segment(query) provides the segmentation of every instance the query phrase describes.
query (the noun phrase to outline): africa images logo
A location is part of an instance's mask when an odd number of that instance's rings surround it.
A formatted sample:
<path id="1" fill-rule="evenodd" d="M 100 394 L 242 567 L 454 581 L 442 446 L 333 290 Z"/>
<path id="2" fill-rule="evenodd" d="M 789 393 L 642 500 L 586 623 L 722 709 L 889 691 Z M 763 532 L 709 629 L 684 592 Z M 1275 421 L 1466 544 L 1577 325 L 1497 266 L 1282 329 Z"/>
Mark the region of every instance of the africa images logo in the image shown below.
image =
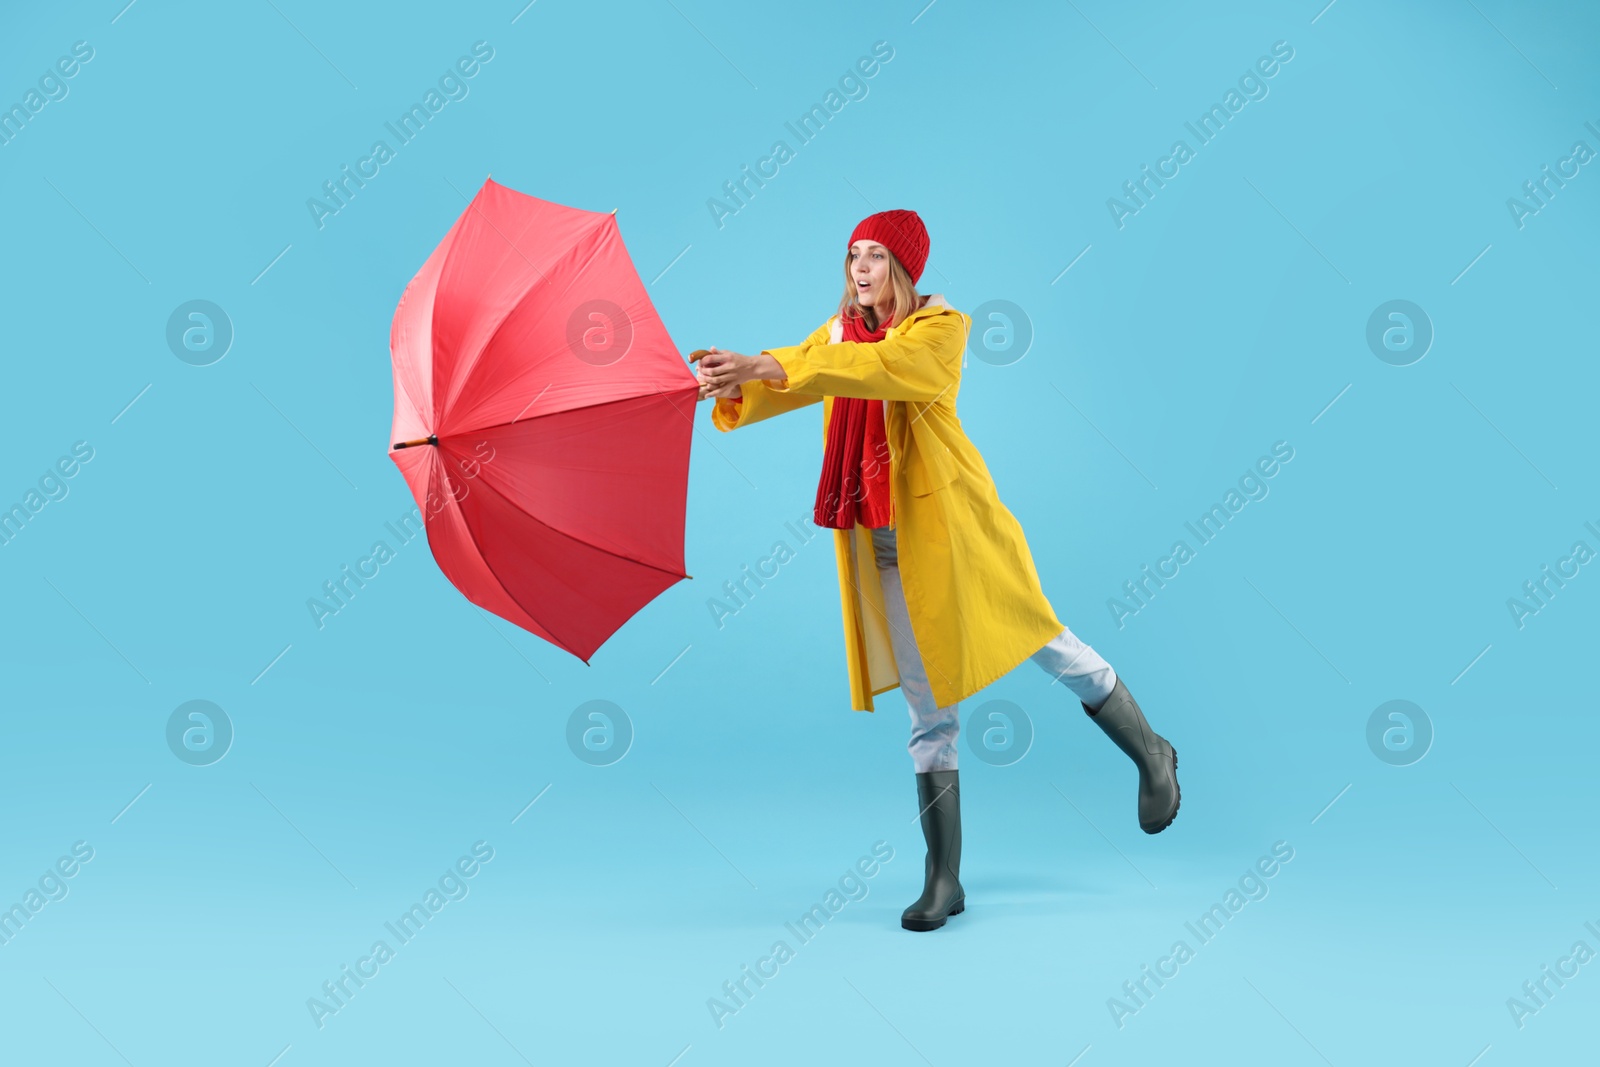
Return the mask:
<path id="1" fill-rule="evenodd" d="M 1182 167 L 1196 158 L 1197 151 L 1221 134 L 1234 115 L 1241 113 L 1248 102 L 1265 100 L 1270 92 L 1267 81 L 1276 76 L 1295 55 L 1293 47 L 1284 39 L 1273 43 L 1270 56 L 1261 55 L 1252 68 L 1247 68 L 1237 81 L 1237 88 L 1230 87 L 1219 102 L 1215 102 L 1192 122 L 1185 121 L 1184 126 L 1195 139 L 1193 148 L 1185 139 L 1175 140 L 1167 155 L 1158 159 L 1153 170 L 1149 164 L 1142 164 L 1140 177 L 1123 183 L 1122 192 L 1126 200 L 1109 197 L 1105 203 L 1111 219 L 1119 230 L 1124 230 L 1127 218 L 1137 215 L 1167 182 L 1179 176 Z"/>
<path id="2" fill-rule="evenodd" d="M 347 164 L 343 164 L 337 177 L 322 184 L 322 198 L 307 198 L 306 206 L 318 230 L 325 229 L 325 220 L 340 213 L 366 184 L 381 173 L 381 168 L 395 159 L 399 148 L 408 144 L 420 134 L 432 118 L 442 112 L 448 103 L 466 99 L 470 92 L 469 80 L 494 58 L 495 51 L 485 40 L 473 43 L 471 57 L 463 55 L 437 79 L 437 88 L 429 86 L 420 102 L 415 102 L 393 121 L 383 124 L 396 141 L 392 147 L 385 138 L 375 141 L 366 155 L 357 160 L 354 170 Z"/>

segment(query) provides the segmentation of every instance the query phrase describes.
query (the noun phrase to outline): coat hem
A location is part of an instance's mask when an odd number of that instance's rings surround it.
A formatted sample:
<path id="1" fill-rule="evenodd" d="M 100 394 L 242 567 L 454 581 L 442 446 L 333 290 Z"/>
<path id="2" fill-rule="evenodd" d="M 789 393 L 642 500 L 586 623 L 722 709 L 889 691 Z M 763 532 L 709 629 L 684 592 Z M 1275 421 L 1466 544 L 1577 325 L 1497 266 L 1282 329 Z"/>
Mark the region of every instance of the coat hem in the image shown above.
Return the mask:
<path id="1" fill-rule="evenodd" d="M 953 700 L 937 702 L 939 707 L 947 707 L 971 698 L 988 686 L 1010 673 L 1046 645 L 1065 628 L 1065 624 L 1053 620 L 1053 627 L 1033 646 L 1032 651 L 1026 652 L 1009 666 L 975 682 L 969 692 L 956 696 Z M 933 684 L 930 678 L 930 690 Z"/>
<path id="2" fill-rule="evenodd" d="M 898 688 L 901 683 L 897 682 L 871 692 L 868 697 L 868 706 L 863 708 L 851 708 L 852 713 L 872 713 L 876 710 L 871 706 L 871 698 L 879 696 L 888 691 Z"/>

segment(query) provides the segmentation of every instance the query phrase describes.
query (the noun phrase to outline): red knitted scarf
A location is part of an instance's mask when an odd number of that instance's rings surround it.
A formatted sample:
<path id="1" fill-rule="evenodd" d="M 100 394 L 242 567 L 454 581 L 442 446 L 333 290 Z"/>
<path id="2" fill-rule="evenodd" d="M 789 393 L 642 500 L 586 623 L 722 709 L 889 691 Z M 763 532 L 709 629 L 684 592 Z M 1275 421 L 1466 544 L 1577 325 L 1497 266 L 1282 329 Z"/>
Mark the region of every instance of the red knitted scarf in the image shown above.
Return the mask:
<path id="1" fill-rule="evenodd" d="M 889 526 L 893 515 L 883 401 L 837 396 L 833 399 L 813 519 L 818 526 L 848 530 L 858 524 L 868 527 Z M 868 331 L 862 318 L 843 317 L 842 340 L 854 342 L 874 342 L 884 340 L 889 323 L 885 319 L 876 331 Z"/>

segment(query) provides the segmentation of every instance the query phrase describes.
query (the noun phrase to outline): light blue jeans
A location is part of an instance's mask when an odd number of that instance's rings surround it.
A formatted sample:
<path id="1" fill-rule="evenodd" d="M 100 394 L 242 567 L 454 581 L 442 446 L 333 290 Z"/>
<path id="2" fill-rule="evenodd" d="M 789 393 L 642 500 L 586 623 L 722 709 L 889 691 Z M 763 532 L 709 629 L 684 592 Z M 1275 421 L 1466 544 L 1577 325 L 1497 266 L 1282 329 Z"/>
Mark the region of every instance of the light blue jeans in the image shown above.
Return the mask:
<path id="1" fill-rule="evenodd" d="M 908 748 L 917 773 L 958 769 L 958 705 L 936 706 L 910 623 L 899 572 L 895 530 L 889 527 L 871 529 L 875 558 L 881 582 L 901 688 L 910 712 L 911 730 Z M 1066 628 L 1029 658 L 1066 685 L 1083 705 L 1098 709 L 1116 686 L 1116 674 L 1102 657 Z"/>

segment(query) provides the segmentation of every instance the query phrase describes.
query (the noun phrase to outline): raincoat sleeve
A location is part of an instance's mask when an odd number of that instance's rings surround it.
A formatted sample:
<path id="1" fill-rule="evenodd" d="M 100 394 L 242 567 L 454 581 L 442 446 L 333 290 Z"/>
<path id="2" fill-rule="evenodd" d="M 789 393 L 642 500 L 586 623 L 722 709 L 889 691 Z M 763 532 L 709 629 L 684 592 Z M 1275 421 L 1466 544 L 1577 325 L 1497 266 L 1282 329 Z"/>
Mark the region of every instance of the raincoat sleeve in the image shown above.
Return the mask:
<path id="1" fill-rule="evenodd" d="M 738 401 L 730 398 L 717 398 L 712 411 L 712 422 L 718 430 L 725 432 L 820 401 L 823 394 L 807 394 L 772 389 L 774 383 L 758 379 L 741 383 L 741 397 Z M 807 338 L 801 347 L 828 340 L 832 322 L 831 318 Z"/>
<path id="2" fill-rule="evenodd" d="M 919 319 L 904 333 L 878 342 L 823 343 L 814 335 L 801 345 L 764 350 L 780 364 L 788 377 L 783 382 L 768 382 L 768 388 L 777 395 L 801 394 L 932 403 L 957 384 L 966 341 L 966 319 L 960 314 L 941 314 Z"/>

